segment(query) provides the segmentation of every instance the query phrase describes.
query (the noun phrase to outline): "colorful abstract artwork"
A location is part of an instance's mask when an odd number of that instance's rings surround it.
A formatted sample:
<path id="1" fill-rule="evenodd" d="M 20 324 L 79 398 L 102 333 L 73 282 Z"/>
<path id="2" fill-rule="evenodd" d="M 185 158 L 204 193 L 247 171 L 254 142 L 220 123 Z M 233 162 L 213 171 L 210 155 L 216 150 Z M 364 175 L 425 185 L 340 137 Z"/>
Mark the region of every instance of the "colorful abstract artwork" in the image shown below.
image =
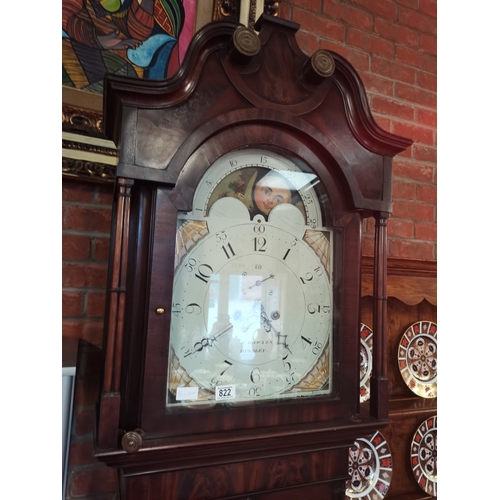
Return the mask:
<path id="1" fill-rule="evenodd" d="M 193 34 L 196 6 L 196 0 L 62 0 L 62 81 L 63 85 L 96 93 L 102 93 L 104 75 L 107 73 L 153 79 L 161 79 L 171 76 L 178 70 Z"/>

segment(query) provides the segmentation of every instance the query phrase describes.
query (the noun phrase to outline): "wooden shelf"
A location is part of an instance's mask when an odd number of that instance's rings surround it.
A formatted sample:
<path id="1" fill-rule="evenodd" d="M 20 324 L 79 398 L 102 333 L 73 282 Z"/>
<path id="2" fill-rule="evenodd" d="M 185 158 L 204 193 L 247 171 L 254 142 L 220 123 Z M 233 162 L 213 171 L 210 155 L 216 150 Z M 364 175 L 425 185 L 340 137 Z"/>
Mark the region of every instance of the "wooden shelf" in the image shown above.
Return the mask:
<path id="1" fill-rule="evenodd" d="M 387 321 L 386 330 L 387 348 L 386 352 L 389 395 L 389 424 L 381 431 L 390 448 L 393 462 L 393 474 L 387 500 L 425 500 L 436 499 L 420 488 L 414 477 L 410 461 L 412 440 L 417 429 L 424 420 L 437 414 L 437 398 L 422 398 L 412 393 L 401 376 L 398 365 L 398 351 L 401 337 L 406 329 L 415 322 L 425 320 L 437 322 L 437 262 L 432 262 L 389 258 L 387 269 Z M 361 322 L 373 328 L 373 258 L 363 257 Z M 362 412 L 367 411 L 365 406 L 368 402 L 361 405 Z"/>
<path id="2" fill-rule="evenodd" d="M 409 305 L 416 305 L 425 300 L 434 305 L 437 305 L 437 261 L 423 261 L 404 259 L 388 258 L 387 267 L 387 296 L 395 298 Z M 373 296 L 373 258 L 369 257 L 363 257 L 362 268 L 363 273 L 362 282 L 362 296 Z"/>

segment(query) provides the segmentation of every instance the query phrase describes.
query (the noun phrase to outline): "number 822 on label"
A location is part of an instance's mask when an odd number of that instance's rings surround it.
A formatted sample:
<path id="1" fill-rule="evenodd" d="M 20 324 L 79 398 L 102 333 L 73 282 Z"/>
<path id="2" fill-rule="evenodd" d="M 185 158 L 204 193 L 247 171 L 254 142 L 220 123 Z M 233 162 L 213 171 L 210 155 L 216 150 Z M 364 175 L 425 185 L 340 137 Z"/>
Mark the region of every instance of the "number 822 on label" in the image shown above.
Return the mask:
<path id="1" fill-rule="evenodd" d="M 235 399 L 236 396 L 235 385 L 228 385 L 224 386 L 217 386 L 215 390 L 216 400 L 226 400 Z"/>

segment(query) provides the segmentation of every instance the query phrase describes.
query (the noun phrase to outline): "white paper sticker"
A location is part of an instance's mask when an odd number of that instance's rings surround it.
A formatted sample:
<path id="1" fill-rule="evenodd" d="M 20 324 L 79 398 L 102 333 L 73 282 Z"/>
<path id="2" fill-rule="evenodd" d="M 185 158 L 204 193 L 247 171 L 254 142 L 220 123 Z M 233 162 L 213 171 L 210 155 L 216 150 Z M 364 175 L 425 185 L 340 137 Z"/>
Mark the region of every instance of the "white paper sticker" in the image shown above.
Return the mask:
<path id="1" fill-rule="evenodd" d="M 198 398 L 198 394 L 199 388 L 197 387 L 178 387 L 176 391 L 176 400 L 178 401 L 193 400 L 197 400 Z"/>
<path id="2" fill-rule="evenodd" d="M 215 392 L 216 396 L 216 400 L 224 400 L 235 399 L 236 396 L 235 385 L 227 385 L 225 386 L 217 386 Z"/>

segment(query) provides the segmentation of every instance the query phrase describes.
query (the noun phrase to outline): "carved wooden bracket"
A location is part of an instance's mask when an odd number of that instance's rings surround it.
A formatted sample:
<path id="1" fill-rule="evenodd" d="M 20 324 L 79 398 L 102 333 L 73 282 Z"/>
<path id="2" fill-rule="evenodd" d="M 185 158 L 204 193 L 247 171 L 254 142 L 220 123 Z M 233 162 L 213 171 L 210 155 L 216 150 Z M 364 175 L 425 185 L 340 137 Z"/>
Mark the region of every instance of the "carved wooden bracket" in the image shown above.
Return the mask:
<path id="1" fill-rule="evenodd" d="M 437 305 L 437 263 L 434 261 L 426 261 L 392 258 L 388 258 L 387 265 L 387 297 L 393 297 L 409 305 L 416 305 L 425 300 L 434 305 Z M 373 257 L 363 257 L 362 296 L 373 296 Z"/>

